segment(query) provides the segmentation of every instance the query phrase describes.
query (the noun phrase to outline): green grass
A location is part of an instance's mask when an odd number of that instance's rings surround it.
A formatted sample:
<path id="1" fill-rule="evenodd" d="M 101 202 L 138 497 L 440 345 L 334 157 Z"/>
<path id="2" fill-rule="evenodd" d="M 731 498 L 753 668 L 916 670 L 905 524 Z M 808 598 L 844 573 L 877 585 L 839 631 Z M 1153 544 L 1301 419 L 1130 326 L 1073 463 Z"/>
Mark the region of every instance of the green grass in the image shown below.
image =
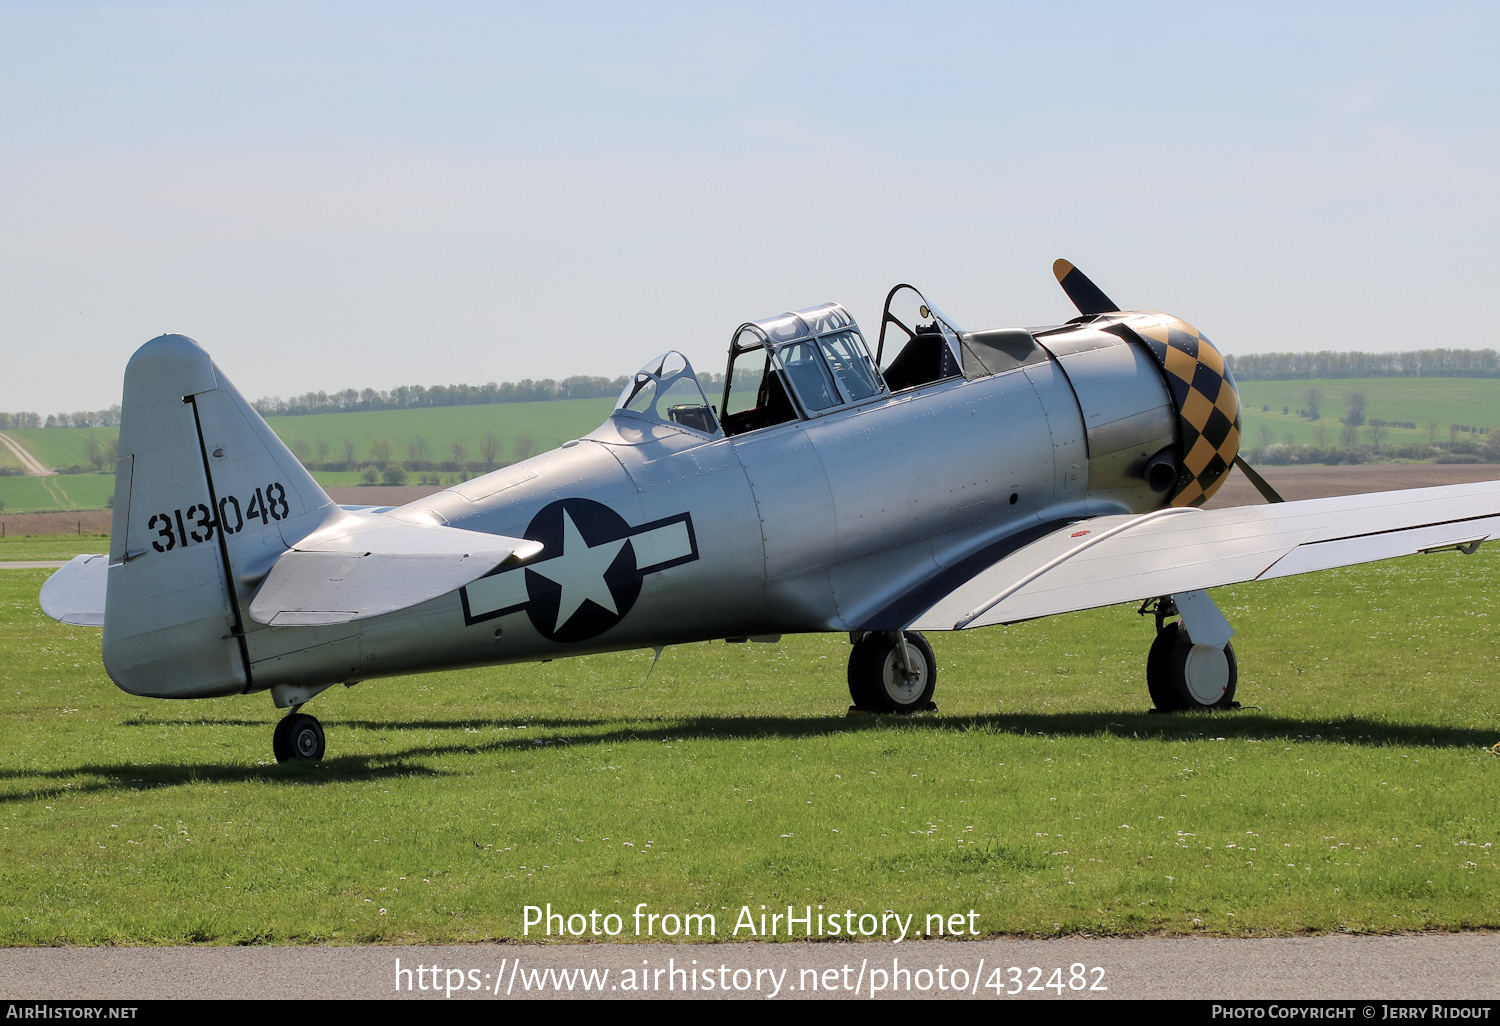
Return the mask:
<path id="1" fill-rule="evenodd" d="M 67 510 L 105 509 L 116 485 L 114 476 L 109 474 L 73 474 L 42 477 L 16 476 L 0 476 L 0 501 L 4 502 L 4 513 L 12 513 Z"/>
<path id="2" fill-rule="evenodd" d="M 541 402 L 269 418 L 268 423 L 293 450 L 303 449 L 309 460 L 320 461 L 318 442 L 327 443 L 329 461 L 338 462 L 343 460 L 343 441 L 347 439 L 356 443 L 356 460 L 372 460 L 368 444 L 377 437 L 390 438 L 398 461 L 408 459 L 408 447 L 419 435 L 427 441 L 429 462 L 451 461 L 450 443 L 461 440 L 467 447 L 466 460 L 478 461 L 484 435 L 492 432 L 500 442 L 499 462 L 512 461 L 515 441 L 522 435 L 530 436 L 540 452 L 594 430 L 613 410 L 613 399 L 584 399 Z"/>
<path id="3" fill-rule="evenodd" d="M 334 487 L 367 486 L 367 482 L 363 479 L 363 472 L 325 471 L 316 471 L 311 474 L 317 482 L 325 488 Z M 445 487 L 455 484 L 478 474 L 447 472 L 435 472 L 440 479 L 440 484 Z M 420 485 L 424 472 L 408 473 L 407 478 L 407 485 Z M 376 484 L 384 484 L 381 480 Z"/>
<path id="4" fill-rule="evenodd" d="M 118 437 L 118 427 L 103 428 L 60 428 L 8 429 L 7 433 L 29 451 L 37 459 L 48 467 L 57 468 L 73 466 L 88 466 L 90 461 L 87 455 L 87 439 L 92 436 L 103 444 Z"/>
<path id="5" fill-rule="evenodd" d="M 1448 442 L 1450 424 L 1500 428 L 1500 379 L 1464 378 L 1379 378 L 1288 381 L 1250 381 L 1238 383 L 1243 405 L 1243 432 L 1247 445 L 1260 445 L 1262 425 L 1270 428 L 1276 442 L 1286 441 L 1284 436 L 1291 433 L 1295 445 L 1314 445 L 1319 426 L 1326 428 L 1326 445 L 1339 446 L 1349 392 L 1360 391 L 1367 396 L 1366 418 L 1416 423 L 1417 429 L 1390 428 L 1384 444 L 1427 443 L 1426 424 L 1437 423 L 1436 441 Z M 1307 390 L 1316 387 L 1324 393 L 1320 420 L 1315 423 L 1297 415 L 1297 410 L 1307 408 Z M 1479 434 L 1460 433 L 1457 438 L 1479 441 Z"/>
<path id="6" fill-rule="evenodd" d="M 362 478 L 362 473 L 358 471 L 327 471 L 312 472 L 315 479 L 323 488 L 345 486 L 360 486 L 365 484 Z"/>
<path id="7" fill-rule="evenodd" d="M 82 553 L 103 553 L 108 551 L 109 539 L 107 535 L 87 534 L 69 535 L 8 535 L 0 538 L 0 562 L 40 560 L 65 560 Z"/>
<path id="8" fill-rule="evenodd" d="M 516 439 L 528 435 L 540 452 L 592 431 L 609 416 L 615 401 L 605 398 L 466 406 L 269 418 L 267 422 L 290 447 L 303 449 L 308 461 L 342 462 L 344 439 L 355 442 L 357 461 L 370 461 L 369 443 L 379 436 L 392 440 L 397 460 L 408 459 L 407 448 L 420 435 L 428 442 L 427 459 L 434 462 L 451 461 L 450 443 L 461 440 L 467 447 L 466 460 L 481 460 L 480 447 L 486 434 L 494 433 L 500 443 L 499 462 L 512 461 Z M 57 428 L 13 430 L 9 433 L 48 466 L 87 465 L 86 439 L 93 434 L 102 442 L 118 437 L 118 428 Z M 326 460 L 320 458 L 318 444 L 321 440 L 328 448 Z"/>
<path id="9" fill-rule="evenodd" d="M 34 604 L 46 572 L 0 571 L 0 904 L 0 944 L 243 943 L 476 940 L 519 936 L 523 904 L 551 902 L 556 909 L 716 911 L 722 939 L 741 904 L 959 913 L 975 907 L 985 934 L 1378 932 L 1499 926 L 1500 762 L 1487 748 L 1500 740 L 1492 689 L 1500 673 L 1500 554 L 1489 548 L 1470 558 L 1448 552 L 1215 592 L 1236 629 L 1243 712 L 1152 717 L 1141 674 L 1151 627 L 1124 606 L 932 639 L 941 663 L 937 713 L 906 719 L 846 715 L 842 636 L 791 637 L 778 646 L 708 644 L 670 648 L 648 677 L 649 652 L 371 682 L 323 694 L 308 707 L 327 727 L 329 755 L 321 765 L 274 765 L 269 734 L 278 715 L 265 695 L 192 702 L 137 700 L 113 688 L 99 668 L 98 631 L 52 624 Z"/>

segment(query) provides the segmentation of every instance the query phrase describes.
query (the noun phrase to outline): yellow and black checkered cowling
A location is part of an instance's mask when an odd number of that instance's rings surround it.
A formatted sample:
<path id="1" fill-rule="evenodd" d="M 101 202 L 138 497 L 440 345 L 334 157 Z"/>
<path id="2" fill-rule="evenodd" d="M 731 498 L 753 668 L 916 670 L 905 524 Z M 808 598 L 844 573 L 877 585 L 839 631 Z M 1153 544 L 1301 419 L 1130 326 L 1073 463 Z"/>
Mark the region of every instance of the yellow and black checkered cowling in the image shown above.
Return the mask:
<path id="1" fill-rule="evenodd" d="M 1198 506 L 1211 497 L 1225 481 L 1240 446 L 1241 424 L 1239 395 L 1221 352 L 1192 326 L 1166 314 L 1131 314 L 1125 322 L 1150 350 L 1162 367 L 1179 417 L 1178 464 L 1180 469 L 1178 482 L 1169 502 L 1174 506 Z"/>

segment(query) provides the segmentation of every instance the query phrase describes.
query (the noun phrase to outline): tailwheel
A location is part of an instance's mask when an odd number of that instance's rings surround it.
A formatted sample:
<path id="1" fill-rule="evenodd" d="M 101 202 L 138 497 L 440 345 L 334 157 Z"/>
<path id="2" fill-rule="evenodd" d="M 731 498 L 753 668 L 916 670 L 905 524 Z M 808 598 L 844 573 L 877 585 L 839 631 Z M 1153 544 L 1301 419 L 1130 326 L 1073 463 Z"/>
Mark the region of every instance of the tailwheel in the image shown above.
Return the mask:
<path id="1" fill-rule="evenodd" d="M 1149 651 L 1146 674 L 1149 691 L 1158 712 L 1226 709 L 1235 708 L 1234 696 L 1237 682 L 1237 664 L 1232 644 L 1226 641 L 1222 647 L 1194 644 L 1180 621 L 1162 626 Z"/>
<path id="2" fill-rule="evenodd" d="M 282 719 L 276 727 L 273 736 L 273 749 L 278 762 L 297 760 L 317 761 L 322 759 L 325 751 L 325 741 L 323 729 L 318 720 L 310 715 L 293 712 Z"/>
<path id="3" fill-rule="evenodd" d="M 860 711 L 903 714 L 936 709 L 932 699 L 936 678 L 936 662 L 930 645 L 919 632 L 874 631 L 863 633 L 855 638 L 848 665 L 848 684 L 854 707 Z"/>

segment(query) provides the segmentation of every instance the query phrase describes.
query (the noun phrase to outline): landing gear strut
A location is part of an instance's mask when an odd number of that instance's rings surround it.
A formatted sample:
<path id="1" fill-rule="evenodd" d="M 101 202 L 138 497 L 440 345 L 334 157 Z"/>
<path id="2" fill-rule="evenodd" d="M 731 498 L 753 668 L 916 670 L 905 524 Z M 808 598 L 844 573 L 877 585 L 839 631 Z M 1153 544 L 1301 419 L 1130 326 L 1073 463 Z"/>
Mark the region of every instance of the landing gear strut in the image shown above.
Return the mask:
<path id="1" fill-rule="evenodd" d="M 1237 681 L 1237 664 L 1233 646 L 1228 640 L 1233 631 L 1206 593 L 1200 591 L 1148 600 L 1140 609 L 1141 614 L 1155 614 L 1158 634 L 1149 651 L 1146 670 L 1148 689 L 1158 712 L 1165 712 L 1239 708 L 1234 699 Z M 1168 623 L 1167 617 L 1180 616 L 1180 620 Z"/>
<path id="2" fill-rule="evenodd" d="M 295 706 L 292 712 L 278 723 L 273 734 L 273 749 L 278 762 L 297 760 L 317 761 L 322 759 L 325 751 L 324 732 L 318 720 L 312 716 L 298 712 Z"/>
<path id="3" fill-rule="evenodd" d="M 932 699 L 936 680 L 936 662 L 930 645 L 919 632 L 871 631 L 851 634 L 853 645 L 848 664 L 849 689 L 855 708 L 863 711 L 901 714 L 935 709 Z"/>

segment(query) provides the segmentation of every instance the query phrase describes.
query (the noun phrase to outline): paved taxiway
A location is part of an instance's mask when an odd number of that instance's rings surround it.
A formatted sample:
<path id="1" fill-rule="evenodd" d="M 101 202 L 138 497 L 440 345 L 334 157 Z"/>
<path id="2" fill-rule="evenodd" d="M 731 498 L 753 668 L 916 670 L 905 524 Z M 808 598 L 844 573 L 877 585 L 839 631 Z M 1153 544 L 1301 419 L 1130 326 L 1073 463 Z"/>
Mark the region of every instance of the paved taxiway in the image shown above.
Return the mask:
<path id="1" fill-rule="evenodd" d="M 1058 1001 L 1089 999 L 1327 999 L 1425 1001 L 1500 998 L 1500 936 L 1497 932 L 1376 937 L 1333 936 L 1269 939 L 1172 938 L 927 941 L 918 943 L 622 944 L 293 947 L 0 948 L 0 999 L 215 999 L 396 998 L 447 1001 L 444 985 L 458 985 L 451 999 L 685 997 L 861 998 L 894 997 L 996 998 L 991 980 L 1003 991 L 1021 987 L 1018 998 Z M 557 991 L 553 973 L 528 990 L 540 970 L 578 970 L 609 971 L 601 986 L 586 991 L 577 976 L 572 990 Z M 661 989 L 620 990 L 622 981 L 659 968 Z M 1045 986 L 1054 968 L 1063 994 Z M 724 985 L 704 990 L 704 972 Z M 871 995 L 871 984 L 883 981 L 886 989 Z M 695 973 L 699 988 L 682 990 Z"/>

